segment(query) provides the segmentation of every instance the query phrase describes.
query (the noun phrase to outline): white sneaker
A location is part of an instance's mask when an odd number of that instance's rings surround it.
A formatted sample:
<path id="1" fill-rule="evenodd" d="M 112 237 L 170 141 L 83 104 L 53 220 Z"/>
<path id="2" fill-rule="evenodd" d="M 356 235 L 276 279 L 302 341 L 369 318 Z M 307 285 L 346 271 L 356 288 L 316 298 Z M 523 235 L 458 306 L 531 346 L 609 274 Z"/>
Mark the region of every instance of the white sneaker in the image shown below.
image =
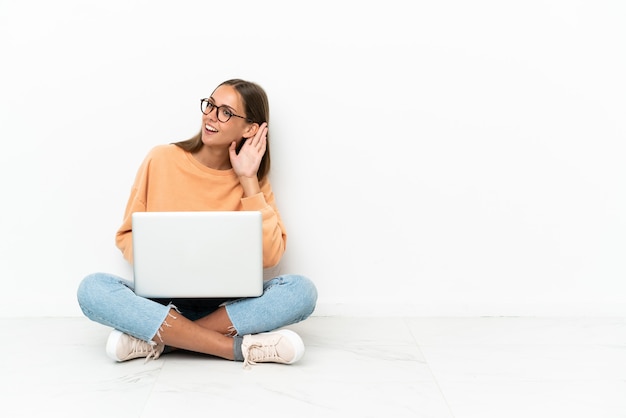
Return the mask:
<path id="1" fill-rule="evenodd" d="M 301 359 L 305 350 L 303 342 L 297 333 L 290 330 L 284 329 L 279 331 L 255 334 L 245 335 L 242 342 L 242 351 L 244 359 L 244 367 L 262 362 L 270 362 L 286 364 L 291 364 Z"/>
<path id="2" fill-rule="evenodd" d="M 136 338 L 117 330 L 113 330 L 110 334 L 106 346 L 106 352 L 109 357 L 114 360 L 120 362 L 138 358 L 146 358 L 146 361 L 159 358 L 165 347 L 163 344 L 153 344 Z"/>

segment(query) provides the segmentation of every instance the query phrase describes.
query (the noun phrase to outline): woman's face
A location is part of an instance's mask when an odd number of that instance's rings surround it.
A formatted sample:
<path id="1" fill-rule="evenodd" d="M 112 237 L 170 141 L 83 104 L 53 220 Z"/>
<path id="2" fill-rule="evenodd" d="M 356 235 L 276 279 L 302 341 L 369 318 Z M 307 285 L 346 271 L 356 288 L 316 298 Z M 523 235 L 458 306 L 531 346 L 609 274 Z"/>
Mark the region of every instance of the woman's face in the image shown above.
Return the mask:
<path id="1" fill-rule="evenodd" d="M 234 115 L 245 116 L 243 102 L 240 95 L 234 87 L 227 85 L 222 85 L 217 88 L 209 99 L 215 107 L 207 114 L 203 114 L 202 119 L 202 142 L 208 146 L 222 146 L 229 147 L 233 141 L 239 142 L 245 135 L 250 126 L 250 122 Z M 225 114 L 229 113 L 233 114 L 227 122 L 223 122 L 218 119 L 218 111 L 217 107 L 220 107 L 219 112 Z M 225 119 L 221 115 L 220 119 Z"/>

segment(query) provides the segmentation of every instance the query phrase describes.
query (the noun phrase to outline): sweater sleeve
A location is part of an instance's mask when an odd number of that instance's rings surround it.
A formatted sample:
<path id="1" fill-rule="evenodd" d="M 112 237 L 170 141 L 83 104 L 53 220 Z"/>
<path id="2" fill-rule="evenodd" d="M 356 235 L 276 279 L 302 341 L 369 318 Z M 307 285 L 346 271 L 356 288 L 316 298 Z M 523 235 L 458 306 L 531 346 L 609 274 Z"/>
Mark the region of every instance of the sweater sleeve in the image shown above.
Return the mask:
<path id="1" fill-rule="evenodd" d="M 123 219 L 122 224 L 117 231 L 115 237 L 116 246 L 120 249 L 125 259 L 132 264 L 133 260 L 132 229 L 132 214 L 135 212 L 146 212 L 148 174 L 151 159 L 149 155 L 141 165 L 136 175 L 126 207 Z"/>
<path id="2" fill-rule="evenodd" d="M 261 186 L 261 192 L 253 196 L 242 198 L 242 209 L 248 211 L 259 211 L 262 213 L 263 225 L 263 251 L 264 267 L 268 268 L 276 266 L 280 261 L 285 251 L 287 235 L 278 210 L 276 206 L 274 195 L 269 181 L 265 180 Z"/>

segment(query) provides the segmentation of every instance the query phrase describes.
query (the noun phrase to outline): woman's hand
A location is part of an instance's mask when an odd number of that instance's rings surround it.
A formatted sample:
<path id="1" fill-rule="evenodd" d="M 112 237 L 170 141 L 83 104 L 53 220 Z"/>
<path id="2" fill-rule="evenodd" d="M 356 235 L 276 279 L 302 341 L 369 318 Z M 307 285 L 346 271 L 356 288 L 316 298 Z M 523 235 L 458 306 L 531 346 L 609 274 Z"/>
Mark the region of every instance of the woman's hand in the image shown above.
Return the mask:
<path id="1" fill-rule="evenodd" d="M 238 154 L 236 152 L 236 142 L 232 143 L 229 149 L 229 154 L 232 167 L 236 175 L 240 178 L 244 177 L 248 178 L 252 177 L 256 178 L 257 173 L 263 156 L 266 150 L 266 140 L 268 128 L 266 123 L 262 123 L 254 136 L 246 140 Z"/>

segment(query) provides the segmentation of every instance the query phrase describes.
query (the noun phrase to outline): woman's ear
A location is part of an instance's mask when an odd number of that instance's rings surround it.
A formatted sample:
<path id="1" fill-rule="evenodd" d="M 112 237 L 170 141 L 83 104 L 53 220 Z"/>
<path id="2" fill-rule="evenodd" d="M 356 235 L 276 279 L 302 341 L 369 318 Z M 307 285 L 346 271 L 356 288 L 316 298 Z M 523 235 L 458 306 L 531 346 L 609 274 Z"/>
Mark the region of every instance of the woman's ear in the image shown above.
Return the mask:
<path id="1" fill-rule="evenodd" d="M 252 123 L 245 129 L 243 137 L 246 138 L 250 138 L 254 136 L 257 132 L 259 128 L 259 124 L 255 123 Z"/>

